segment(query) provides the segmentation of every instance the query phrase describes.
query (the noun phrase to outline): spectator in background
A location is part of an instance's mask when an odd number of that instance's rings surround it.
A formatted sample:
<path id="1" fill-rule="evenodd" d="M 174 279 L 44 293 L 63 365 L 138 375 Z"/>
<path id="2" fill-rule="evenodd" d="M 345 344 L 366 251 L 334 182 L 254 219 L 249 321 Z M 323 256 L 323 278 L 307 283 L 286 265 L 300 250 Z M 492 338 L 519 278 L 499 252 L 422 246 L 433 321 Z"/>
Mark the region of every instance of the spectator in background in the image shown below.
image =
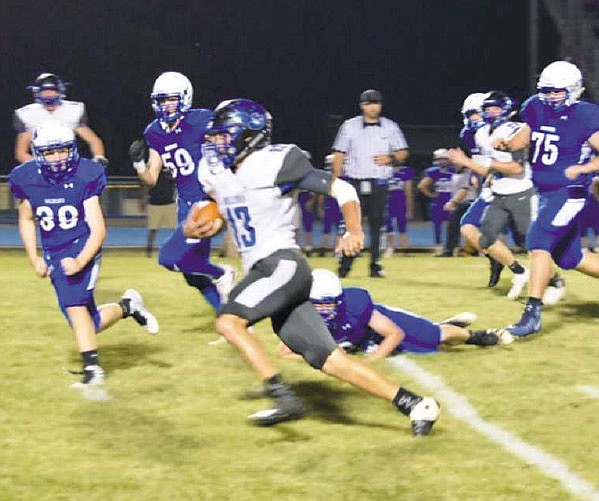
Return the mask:
<path id="1" fill-rule="evenodd" d="M 424 176 L 420 181 L 417 187 L 420 192 L 430 200 L 429 210 L 429 214 L 433 223 L 435 243 L 439 248 L 441 244 L 441 233 L 443 222 L 449 219 L 450 215 L 449 211 L 445 210 L 446 204 L 451 200 L 451 191 L 452 177 L 456 170 L 451 166 L 447 149 L 441 148 L 433 151 L 433 165 L 425 170 Z"/>
<path id="2" fill-rule="evenodd" d="M 393 168 L 393 175 L 389 183 L 389 192 L 387 210 L 387 218 L 386 227 L 387 233 L 385 257 L 392 257 L 395 250 L 394 244 L 395 227 L 399 235 L 399 245 L 404 249 L 408 248 L 407 227 L 407 220 L 413 218 L 414 211 L 413 180 L 415 176 L 414 168 L 405 165 Z"/>
<path id="3" fill-rule="evenodd" d="M 450 214 L 447 227 L 446 240 L 443 252 L 438 257 L 453 257 L 455 249 L 459 245 L 460 237 L 460 222 L 462 217 L 467 211 L 476 197 L 475 190 L 471 183 L 471 174 L 469 170 L 465 169 L 461 169 L 454 173 L 451 180 L 451 199 L 444 205 L 443 209 Z"/>
<path id="4" fill-rule="evenodd" d="M 358 192 L 363 213 L 368 219 L 370 230 L 370 276 L 376 278 L 385 277 L 379 261 L 380 253 L 380 235 L 384 225 L 389 181 L 392 176 L 392 166 L 400 164 L 406 160 L 409 154 L 408 146 L 400 127 L 391 120 L 381 116 L 382 106 L 382 95 L 378 90 L 369 89 L 361 93 L 359 102 L 362 114 L 345 121 L 339 130 L 333 146 L 335 152 L 333 160 L 333 172 L 335 177 L 344 176 Z M 350 272 L 354 257 L 342 256 L 338 271 L 340 277 L 345 277 Z"/>
<path id="5" fill-rule="evenodd" d="M 41 73 L 28 88 L 32 93 L 35 102 L 15 110 L 13 124 L 17 134 L 14 153 L 17 161 L 21 163 L 33 159 L 30 148 L 33 132 L 43 123 L 52 118 L 62 123 L 72 130 L 87 143 L 94 160 L 99 162 L 105 167 L 108 163 L 105 154 L 103 142 L 87 124 L 87 118 L 84 103 L 65 100 L 67 83 L 63 82 L 57 75 L 50 73 Z"/>
<path id="6" fill-rule="evenodd" d="M 147 211 L 147 222 L 148 232 L 146 253 L 147 257 L 151 257 L 157 229 L 174 229 L 177 225 L 177 208 L 175 200 L 175 191 L 174 182 L 168 168 L 163 167 L 160 173 L 156 183 L 149 191 Z"/>

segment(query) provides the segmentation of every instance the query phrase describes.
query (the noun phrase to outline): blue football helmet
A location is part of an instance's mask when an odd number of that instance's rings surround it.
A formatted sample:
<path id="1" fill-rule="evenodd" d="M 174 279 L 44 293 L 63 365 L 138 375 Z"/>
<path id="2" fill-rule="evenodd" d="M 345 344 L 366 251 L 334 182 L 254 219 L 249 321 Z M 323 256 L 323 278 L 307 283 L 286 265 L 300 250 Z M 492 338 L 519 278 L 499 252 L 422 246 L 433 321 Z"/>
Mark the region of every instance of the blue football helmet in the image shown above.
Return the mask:
<path id="1" fill-rule="evenodd" d="M 55 184 L 62 182 L 70 178 L 74 174 L 79 163 L 80 157 L 78 153 L 76 141 L 74 133 L 70 128 L 55 120 L 48 120 L 35 130 L 32 141 L 32 149 L 37 163 L 43 176 L 49 181 Z M 46 159 L 46 155 L 51 151 L 68 149 L 68 154 L 66 158 L 59 160 Z"/>
<path id="2" fill-rule="evenodd" d="M 502 123 L 506 122 L 510 117 L 514 109 L 514 102 L 509 96 L 502 92 L 494 90 L 488 93 L 483 101 L 481 106 L 483 113 L 483 119 L 486 123 L 491 125 L 492 127 L 496 127 Z M 501 113 L 498 115 L 493 115 L 487 111 L 487 107 L 501 107 Z"/>
<path id="3" fill-rule="evenodd" d="M 150 96 L 155 117 L 160 121 L 164 123 L 171 123 L 182 117 L 191 107 L 193 98 L 193 87 L 189 79 L 183 74 L 176 72 L 164 72 L 155 80 L 152 91 Z M 176 104 L 172 105 L 163 101 L 168 98 L 177 98 Z"/>
<path id="4" fill-rule="evenodd" d="M 214 143 L 214 148 L 219 159 L 226 167 L 230 167 L 238 163 L 254 151 L 269 145 L 271 141 L 272 123 L 272 117 L 261 104 L 251 100 L 239 98 L 222 102 L 216 108 L 212 119 L 207 126 L 206 135 L 208 142 L 211 142 L 211 136 L 222 135 L 222 143 Z"/>
<path id="5" fill-rule="evenodd" d="M 36 78 L 35 82 L 27 87 L 27 89 L 32 91 L 35 102 L 36 102 L 45 106 L 55 106 L 60 105 L 62 100 L 66 97 L 66 86 L 69 84 L 64 82 L 56 75 L 51 73 L 42 73 Z M 52 90 L 57 92 L 57 94 L 50 96 L 43 96 L 42 92 L 46 90 Z"/>
<path id="6" fill-rule="evenodd" d="M 329 270 L 323 269 L 316 269 L 312 271 L 313 282 L 310 292 L 310 300 L 330 330 L 335 330 L 338 317 L 343 304 L 344 295 L 340 280 L 334 273 Z"/>

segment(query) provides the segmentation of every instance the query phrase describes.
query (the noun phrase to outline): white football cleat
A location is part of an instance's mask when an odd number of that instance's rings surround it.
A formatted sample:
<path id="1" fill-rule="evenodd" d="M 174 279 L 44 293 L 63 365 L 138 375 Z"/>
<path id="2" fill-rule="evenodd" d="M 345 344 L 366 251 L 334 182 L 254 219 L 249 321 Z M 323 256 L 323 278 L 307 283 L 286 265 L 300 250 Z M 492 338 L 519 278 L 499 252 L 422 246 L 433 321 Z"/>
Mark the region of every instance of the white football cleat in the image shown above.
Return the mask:
<path id="1" fill-rule="evenodd" d="M 82 380 L 71 385 L 72 388 L 84 388 L 94 386 L 100 386 L 104 384 L 104 371 L 101 366 L 97 365 L 89 365 L 84 367 Z"/>
<path id="2" fill-rule="evenodd" d="M 431 397 L 423 397 L 413 408 L 409 416 L 411 423 L 412 431 L 415 436 L 425 436 L 429 434 L 433 426 L 438 419 L 440 414 L 440 406 L 436 400 Z"/>
<path id="3" fill-rule="evenodd" d="M 494 331 L 496 335 L 498 340 L 497 345 L 506 345 L 511 344 L 514 340 L 514 338 L 510 332 L 505 329 L 500 328 L 495 330 Z"/>
<path id="4" fill-rule="evenodd" d="M 237 273 L 237 269 L 230 265 L 224 264 L 220 265 L 224 272 L 222 276 L 214 281 L 214 283 L 220 296 L 222 303 L 226 303 L 229 295 L 231 291 L 236 284 Z"/>
<path id="5" fill-rule="evenodd" d="M 473 313 L 469 312 L 461 312 L 438 323 L 441 325 L 446 324 L 464 328 L 472 324 L 477 319 L 477 315 Z"/>
<path id="6" fill-rule="evenodd" d="M 530 271 L 526 268 L 524 268 L 524 272 L 518 274 L 514 273 L 512 277 L 512 286 L 508 292 L 507 297 L 511 300 L 516 300 L 521 294 L 524 288 L 527 284 L 529 280 L 530 275 Z"/>
<path id="7" fill-rule="evenodd" d="M 127 289 L 122 297 L 122 301 L 129 301 L 129 309 L 131 317 L 140 325 L 145 327 L 149 334 L 157 334 L 159 331 L 159 324 L 155 316 L 147 309 L 139 292 L 133 289 Z"/>
<path id="8" fill-rule="evenodd" d="M 544 305 L 554 305 L 561 301 L 565 295 L 565 281 L 562 277 L 558 276 L 553 276 L 550 280 L 542 299 Z"/>

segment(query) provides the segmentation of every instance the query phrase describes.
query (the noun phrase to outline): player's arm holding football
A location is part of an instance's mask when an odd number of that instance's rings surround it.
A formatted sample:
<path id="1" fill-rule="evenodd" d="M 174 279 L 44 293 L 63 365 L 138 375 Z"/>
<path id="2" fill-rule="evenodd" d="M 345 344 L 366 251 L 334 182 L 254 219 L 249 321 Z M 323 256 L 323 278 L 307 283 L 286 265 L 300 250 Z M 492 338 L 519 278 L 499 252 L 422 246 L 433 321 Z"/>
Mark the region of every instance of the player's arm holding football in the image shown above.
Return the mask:
<path id="1" fill-rule="evenodd" d="M 20 234 L 23 241 L 26 253 L 37 275 L 42 278 L 48 276 L 48 269 L 44 259 L 37 254 L 37 231 L 32 208 L 29 200 L 21 198 L 18 209 L 18 225 Z"/>
<path id="2" fill-rule="evenodd" d="M 130 145 L 129 152 L 129 156 L 140 180 L 147 186 L 155 186 L 157 182 L 163 166 L 162 159 L 156 150 L 148 147 L 144 139 L 137 139 Z"/>
<path id="3" fill-rule="evenodd" d="M 90 229 L 90 234 L 84 246 L 77 256 L 73 257 L 68 257 L 61 260 L 61 265 L 65 274 L 69 276 L 79 273 L 94 257 L 99 251 L 105 239 L 106 233 L 105 223 L 100 203 L 98 196 L 92 196 L 83 202 L 86 221 Z"/>

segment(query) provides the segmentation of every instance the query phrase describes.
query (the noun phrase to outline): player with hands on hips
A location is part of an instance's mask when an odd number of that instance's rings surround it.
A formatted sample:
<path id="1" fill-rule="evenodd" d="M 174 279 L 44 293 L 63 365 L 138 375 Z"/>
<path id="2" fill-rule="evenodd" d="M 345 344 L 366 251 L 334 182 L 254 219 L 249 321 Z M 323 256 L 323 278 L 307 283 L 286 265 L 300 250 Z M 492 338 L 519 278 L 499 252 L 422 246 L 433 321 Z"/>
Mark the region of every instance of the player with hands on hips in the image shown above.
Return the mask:
<path id="1" fill-rule="evenodd" d="M 19 201 L 19 229 L 27 255 L 37 275 L 43 278 L 49 276 L 55 289 L 60 309 L 69 322 L 83 360 L 83 381 L 72 386 L 85 388 L 102 385 L 105 373 L 99 363 L 97 339 L 96 334 L 124 318 L 131 316 L 152 334 L 157 333 L 159 328 L 156 318 L 147 310 L 139 293 L 133 289 L 126 290 L 120 301 L 95 307 L 94 290 L 101 262 L 101 248 L 106 232 L 99 198 L 106 185 L 104 169 L 98 163 L 79 156 L 73 131 L 68 127 L 56 121 L 46 121 L 34 132 L 32 146 L 35 158 L 16 167 L 10 174 L 9 185 L 14 195 Z M 36 222 L 39 227 L 42 243 L 43 257 L 38 256 Z"/>

